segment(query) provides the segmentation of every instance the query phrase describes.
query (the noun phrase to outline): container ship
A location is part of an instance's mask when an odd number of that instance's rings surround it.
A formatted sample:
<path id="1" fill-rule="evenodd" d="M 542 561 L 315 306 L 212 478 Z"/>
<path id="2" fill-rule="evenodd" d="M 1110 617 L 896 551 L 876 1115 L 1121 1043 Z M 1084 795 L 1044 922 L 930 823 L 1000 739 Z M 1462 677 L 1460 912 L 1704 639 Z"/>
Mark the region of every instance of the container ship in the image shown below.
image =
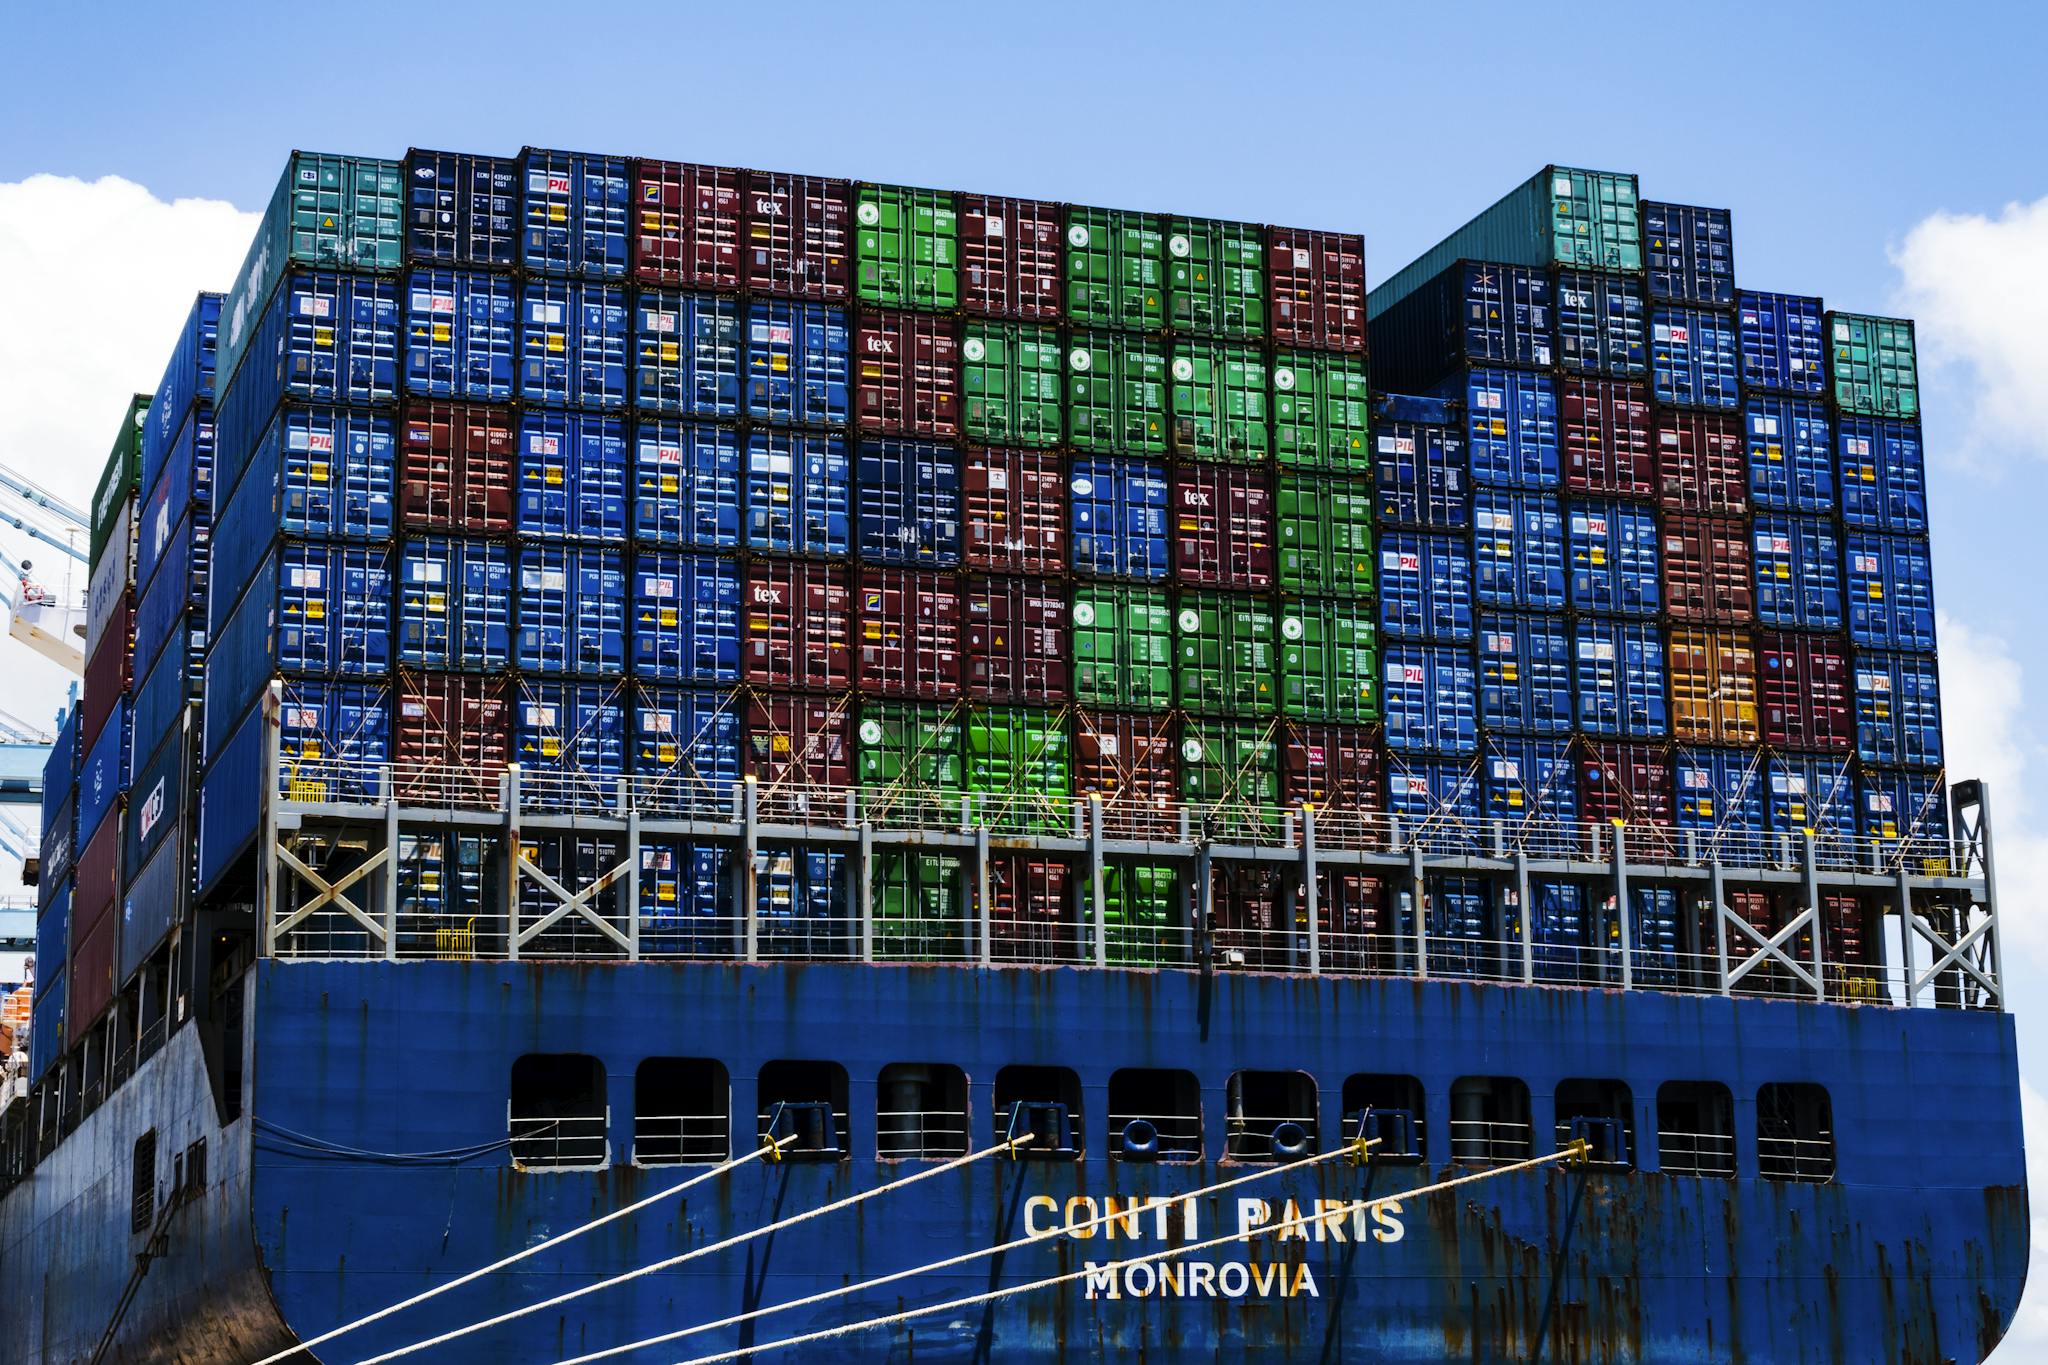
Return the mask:
<path id="1" fill-rule="evenodd" d="M 941 1360 L 1783 1362 L 1982 1360 L 2013 1319 L 2029 1257 L 2018 1074 L 2001 985 L 1988 792 L 1944 771 L 1913 325 L 1738 285 L 1727 211 L 1641 199 L 1635 176 L 1549 166 L 1370 292 L 1360 235 L 696 164 L 530 149 L 516 155 L 292 156 L 231 292 L 198 298 L 159 386 L 126 408 L 94 503 L 87 681 L 47 771 L 29 1053 L 0 1122 L 0 1261 L 16 1294 L 0 1362 Z"/>

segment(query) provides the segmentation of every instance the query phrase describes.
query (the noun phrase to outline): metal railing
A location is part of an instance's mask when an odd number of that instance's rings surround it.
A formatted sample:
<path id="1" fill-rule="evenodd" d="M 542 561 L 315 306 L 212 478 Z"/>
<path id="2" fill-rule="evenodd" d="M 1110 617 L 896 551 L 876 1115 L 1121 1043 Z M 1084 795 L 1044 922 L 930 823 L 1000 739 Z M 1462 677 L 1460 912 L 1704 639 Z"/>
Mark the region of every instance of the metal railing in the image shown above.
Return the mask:
<path id="1" fill-rule="evenodd" d="M 609 1162 L 609 1109 L 602 1114 L 571 1116 L 519 1116 L 508 1113 L 508 1134 L 513 1163 L 521 1169 L 591 1170 L 604 1168 Z"/>
<path id="2" fill-rule="evenodd" d="M 1666 1174 L 1721 1178 L 1732 1178 L 1737 1174 L 1736 1141 L 1733 1133 L 1694 1133 L 1659 1129 L 1658 1135 L 1659 1167 Z"/>
<path id="3" fill-rule="evenodd" d="M 1123 1135 L 1132 1122 L 1150 1124 L 1155 1140 L 1150 1160 L 1162 1162 L 1192 1162 L 1201 1160 L 1203 1155 L 1201 1118 L 1198 1114 L 1112 1114 L 1108 1118 L 1112 1159 L 1125 1159 Z"/>
<path id="4" fill-rule="evenodd" d="M 1318 1150 L 1316 1117 L 1312 1114 L 1271 1117 L 1232 1115 L 1226 1121 L 1226 1155 L 1233 1160 L 1257 1162 L 1293 1160 Z M 1283 1147 L 1281 1139 L 1283 1134 L 1292 1140 Z"/>
<path id="5" fill-rule="evenodd" d="M 637 1166 L 660 1166 L 686 1164 L 716 1164 L 730 1157 L 730 1122 L 727 1115 L 657 1115 L 635 1114 L 632 1159 Z"/>
<path id="6" fill-rule="evenodd" d="M 1526 1122 L 1451 1119 L 1449 1125 L 1453 1161 L 1458 1164 L 1478 1166 L 1507 1163 L 1527 1159 L 1532 1153 L 1532 1126 Z"/>
<path id="7" fill-rule="evenodd" d="M 1801 1183 L 1825 1183 L 1833 1178 L 1835 1167 L 1834 1147 L 1831 1132 L 1822 1131 L 1810 1137 L 1758 1134 L 1758 1170 L 1761 1178 Z"/>
<path id="8" fill-rule="evenodd" d="M 877 1156 L 883 1160 L 944 1159 L 965 1155 L 969 1148 L 970 1118 L 966 1111 L 905 1110 L 901 1111 L 878 1111 L 876 1115 Z"/>

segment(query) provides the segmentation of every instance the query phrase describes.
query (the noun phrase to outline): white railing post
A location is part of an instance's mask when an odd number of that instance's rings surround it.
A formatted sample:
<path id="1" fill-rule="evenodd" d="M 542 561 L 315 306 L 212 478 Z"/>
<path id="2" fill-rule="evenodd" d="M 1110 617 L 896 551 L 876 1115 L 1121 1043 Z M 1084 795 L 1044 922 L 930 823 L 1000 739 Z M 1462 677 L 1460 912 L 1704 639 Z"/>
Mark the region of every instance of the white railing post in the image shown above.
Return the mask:
<path id="1" fill-rule="evenodd" d="M 743 781 L 741 791 L 742 837 L 742 866 L 740 870 L 739 884 L 744 920 L 744 960 L 750 963 L 759 961 L 758 848 L 758 782 L 750 773 Z"/>
<path id="2" fill-rule="evenodd" d="M 520 793 L 521 771 L 517 762 L 507 766 L 504 781 L 506 855 L 508 874 L 505 880 L 505 899 L 504 910 L 507 926 L 507 951 L 509 960 L 519 960 L 521 953 L 520 891 L 524 875 L 520 866 L 523 836 L 520 824 Z"/>
<path id="3" fill-rule="evenodd" d="M 1311 974 L 1320 974 L 1322 962 L 1320 919 L 1320 891 L 1318 880 L 1315 807 L 1305 803 L 1301 809 L 1302 850 L 1301 873 L 1306 904 L 1308 969 Z"/>
<path id="4" fill-rule="evenodd" d="M 1514 856 L 1514 865 L 1521 944 L 1521 978 L 1524 985 L 1534 983 L 1533 925 L 1533 911 L 1531 886 L 1528 874 L 1526 851 L 1518 848 Z"/>
<path id="5" fill-rule="evenodd" d="M 1092 961 L 1099 968 L 1107 966 L 1107 931 L 1103 845 L 1103 809 L 1100 793 L 1089 793 L 1088 852 L 1091 899 L 1091 919 Z"/>
<path id="6" fill-rule="evenodd" d="M 1629 881 L 1625 830 L 1620 820 L 1614 823 L 1613 856 L 1613 872 L 1616 895 L 1616 909 L 1620 948 L 1621 989 L 1628 990 L 1633 988 L 1632 908 L 1629 899 Z"/>

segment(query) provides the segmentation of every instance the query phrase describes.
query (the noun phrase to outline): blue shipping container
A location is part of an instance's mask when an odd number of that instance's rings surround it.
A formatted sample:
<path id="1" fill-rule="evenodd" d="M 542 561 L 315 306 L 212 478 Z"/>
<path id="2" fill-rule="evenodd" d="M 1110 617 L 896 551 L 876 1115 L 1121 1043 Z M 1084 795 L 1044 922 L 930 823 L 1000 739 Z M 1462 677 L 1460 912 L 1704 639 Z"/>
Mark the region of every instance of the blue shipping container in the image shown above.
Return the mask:
<path id="1" fill-rule="evenodd" d="M 1429 881 L 1426 892 L 1428 963 L 1430 972 L 1444 976 L 1498 975 L 1501 968 L 1499 960 L 1502 945 L 1489 931 L 1493 920 L 1491 888 L 1483 878 L 1445 876 Z M 1412 934 L 1413 917 L 1403 914 L 1404 924 Z"/>
<path id="2" fill-rule="evenodd" d="M 1534 855 L 1563 856 L 1578 848 L 1576 763 L 1568 756 L 1569 740 L 1517 740 L 1491 743 L 1483 761 L 1482 803 L 1487 819 L 1502 822 L 1510 845 Z"/>
<path id="3" fill-rule="evenodd" d="M 35 997 L 39 1000 L 50 985 L 57 983 L 67 962 L 69 925 L 74 883 L 70 877 L 51 877 L 55 890 L 36 919 L 34 957 L 36 986 Z"/>
<path id="4" fill-rule="evenodd" d="M 196 613 L 186 617 L 175 630 L 179 647 L 164 649 L 134 690 L 132 706 L 133 743 L 138 752 L 153 753 L 162 743 L 165 736 L 182 724 L 188 707 L 200 699 L 199 664 L 203 656 L 204 638 L 203 624 Z"/>
<path id="5" fill-rule="evenodd" d="M 759 299 L 749 306 L 746 354 L 746 414 L 753 418 L 777 423 L 816 426 L 843 426 L 849 419 L 850 343 L 846 310 L 825 305 Z"/>
<path id="6" fill-rule="evenodd" d="M 505 401 L 512 396 L 518 340 L 518 308 L 510 278 L 476 271 L 429 269 L 411 273 L 406 296 L 406 390 L 410 395 L 492 402 Z"/>
<path id="7" fill-rule="evenodd" d="M 195 892 L 204 899 L 255 839 L 260 803 L 251 796 L 262 789 L 264 717 L 259 709 L 250 711 L 234 727 L 224 728 L 221 741 L 210 749 L 210 757 L 200 788 L 198 854 Z M 209 704 L 208 725 L 212 729 L 212 711 Z"/>
<path id="8" fill-rule="evenodd" d="M 524 175 L 522 263 L 530 271 L 616 278 L 625 275 L 628 263 L 629 167 L 625 158 L 529 148 L 522 153 Z"/>
<path id="9" fill-rule="evenodd" d="M 116 699 L 108 718 L 92 748 L 85 756 L 78 781 L 76 849 L 83 850 L 90 844 L 105 817 L 121 794 L 127 791 L 131 769 L 131 734 L 129 704 L 125 696 Z"/>
<path id="10" fill-rule="evenodd" d="M 1848 632 L 1853 643 L 1864 648 L 1931 651 L 1936 647 L 1931 562 L 1928 546 L 1921 540 L 1900 536 L 1851 533 L 1846 538 L 1845 592 L 1848 606 Z"/>
<path id="11" fill-rule="evenodd" d="M 527 402 L 608 410 L 624 409 L 628 400 L 629 317 L 624 289 L 616 285 L 530 278 L 522 287 L 520 298 L 520 347 L 519 396 Z"/>
<path id="12" fill-rule="evenodd" d="M 1074 459 L 1070 469 L 1070 503 L 1074 565 L 1077 572 L 1102 576 L 1147 579 L 1165 578 L 1169 570 L 1167 527 L 1168 482 L 1165 467 L 1157 463 L 1111 458 Z"/>
<path id="13" fill-rule="evenodd" d="M 1461 834 L 1469 832 L 1479 821 L 1481 809 L 1480 781 L 1476 766 L 1468 760 L 1446 759 L 1419 759 L 1389 755 L 1387 778 L 1387 809 L 1411 833 L 1418 824 L 1436 827 L 1449 825 Z"/>
<path id="14" fill-rule="evenodd" d="M 742 588 L 738 567 L 733 559 L 704 555 L 693 556 L 641 551 L 636 555 L 632 582 L 633 670 L 640 679 L 673 682 L 735 682 L 739 675 Z"/>
<path id="15" fill-rule="evenodd" d="M 1754 395 L 1745 404 L 1745 442 L 1751 497 L 1760 508 L 1804 512 L 1831 512 L 1835 505 L 1835 458 L 1826 406 L 1818 400 Z"/>
<path id="16" fill-rule="evenodd" d="M 193 527 L 192 521 L 203 514 L 194 508 L 173 534 L 171 551 L 163 558 L 161 571 L 139 598 L 134 619 L 132 671 L 135 678 L 145 678 L 172 641 L 182 653 L 194 624 L 200 620 L 207 601 L 207 563 L 210 551 L 206 529 Z"/>
<path id="17" fill-rule="evenodd" d="M 516 666 L 530 672 L 612 677 L 625 670 L 626 578 L 623 553 L 616 549 L 532 542 L 521 549 L 519 564 L 519 599 Z"/>
<path id="18" fill-rule="evenodd" d="M 618 417 L 550 410 L 528 410 L 520 418 L 517 529 L 522 535 L 548 538 L 623 541 L 628 535 L 628 461 L 624 420 Z"/>
<path id="19" fill-rule="evenodd" d="M 1466 260 L 1455 263 L 1370 322 L 1374 369 L 1394 384 L 1424 385 L 1468 364 L 1549 367 L 1553 362 L 1552 288 L 1546 271 L 1523 266 Z"/>
<path id="20" fill-rule="evenodd" d="M 850 915 L 848 855 L 801 845 L 758 853 L 756 897 L 762 952 L 772 956 L 845 956 L 858 949 L 854 921 Z"/>
<path id="21" fill-rule="evenodd" d="M 1858 757 L 1866 763 L 1938 767 L 1942 760 L 1938 672 L 1933 658 L 1860 651 L 1853 667 L 1853 701 L 1856 723 Z"/>
<path id="22" fill-rule="evenodd" d="M 1477 752 L 1477 687 L 1469 650 L 1447 646 L 1391 644 L 1384 649 L 1384 731 L 1387 748 L 1396 752 L 1468 755 Z"/>
<path id="23" fill-rule="evenodd" d="M 1669 732 L 1663 635 L 1656 625 L 1646 622 L 1582 618 L 1575 625 L 1574 646 L 1579 728 L 1587 733 L 1630 738 L 1665 738 Z"/>
<path id="24" fill-rule="evenodd" d="M 1660 986 L 1676 983 L 1680 944 L 1678 891 L 1670 887 L 1631 885 L 1629 897 L 1631 917 L 1632 977 L 1637 985 Z"/>
<path id="25" fill-rule="evenodd" d="M 138 489 L 144 503 L 149 500 L 176 444 L 179 430 L 201 406 L 210 408 L 214 395 L 215 363 L 222 298 L 220 294 L 200 292 L 180 329 L 169 363 L 152 400 L 142 435 Z"/>
<path id="26" fill-rule="evenodd" d="M 960 462 L 955 448 L 913 441 L 885 438 L 861 440 L 856 475 L 857 553 L 865 562 L 928 567 L 957 567 L 960 562 Z"/>
<path id="27" fill-rule="evenodd" d="M 115 965 L 117 982 L 131 982 L 184 917 L 190 880 L 188 852 L 180 827 L 170 823 L 153 857 L 143 865 L 129 864 L 133 869 L 123 890 Z"/>
<path id="28" fill-rule="evenodd" d="M 616 809 L 618 783 L 626 771 L 626 702 L 623 684 L 526 680 L 521 683 L 513 724 L 514 751 L 522 772 L 521 802 L 539 809 Z"/>
<path id="29" fill-rule="evenodd" d="M 161 479 L 149 499 L 142 504 L 138 519 L 133 586 L 138 602 L 148 590 L 165 555 L 172 547 L 174 533 L 185 533 L 192 524 L 204 529 L 212 525 L 211 508 L 192 504 L 189 497 L 179 498 L 180 491 L 189 495 L 191 485 L 189 476 Z"/>
<path id="30" fill-rule="evenodd" d="M 1759 622 L 1770 625 L 1832 631 L 1841 629 L 1843 606 L 1840 543 L 1832 521 L 1821 517 L 1759 515 L 1754 522 L 1752 559 L 1756 585 L 1756 609 Z"/>
<path id="31" fill-rule="evenodd" d="M 1390 637 L 1427 640 L 1466 641 L 1474 636 L 1474 602 L 1471 552 L 1465 537 L 1394 531 L 1381 537 L 1379 588 L 1382 633 Z"/>
<path id="32" fill-rule="evenodd" d="M 73 788 L 81 760 L 79 734 L 81 708 L 75 702 L 66 709 L 59 724 L 56 739 L 44 763 L 41 802 L 42 827 L 46 829 L 54 822 L 56 813 Z"/>
<path id="33" fill-rule="evenodd" d="M 1537 610 L 1563 610 L 1567 596 L 1566 548 L 1563 518 L 1554 495 L 1480 490 L 1474 497 L 1474 596 L 1482 605 L 1519 607 Z"/>
<path id="34" fill-rule="evenodd" d="M 635 405 L 641 412 L 708 417 L 737 416 L 740 404 L 741 333 L 738 301 L 728 296 L 642 289 L 635 315 Z"/>
<path id="35" fill-rule="evenodd" d="M 704 423 L 683 423 L 642 417 L 636 424 L 633 468 L 635 537 L 641 544 L 729 551 L 739 545 L 741 517 L 740 455 L 737 436 L 730 428 Z"/>
<path id="36" fill-rule="evenodd" d="M 1574 719 L 1571 695 L 1571 645 L 1562 618 L 1513 615 L 1481 616 L 1478 627 L 1480 705 L 1479 720 L 1489 731 L 1512 734 L 1550 735 L 1570 733 Z"/>
<path id="37" fill-rule="evenodd" d="M 405 252 L 408 262 L 505 268 L 514 264 L 521 208 L 517 162 L 507 158 L 414 149 L 405 158 L 406 209 Z"/>
<path id="38" fill-rule="evenodd" d="M 180 428 L 168 455 L 164 472 L 152 494 L 149 505 L 169 508 L 174 519 L 179 508 L 197 507 L 211 511 L 216 427 L 212 405 L 201 404 Z"/>
<path id="39" fill-rule="evenodd" d="M 1733 323 L 1723 315 L 1694 308 L 1657 307 L 1652 310 L 1651 337 L 1651 370 L 1654 396 L 1658 402 L 1672 405 L 1731 410 L 1739 405 L 1737 339 Z"/>
<path id="40" fill-rule="evenodd" d="M 1775 391 L 1796 395 L 1822 395 L 1826 387 L 1826 351 L 1821 298 L 1740 290 L 1737 301 L 1737 319 L 1743 387 L 1752 390 Z"/>
<path id="41" fill-rule="evenodd" d="M 39 896 L 48 888 L 52 888 L 71 871 L 77 846 L 76 833 L 77 787 L 73 784 L 66 786 L 64 796 L 53 815 L 46 820 L 41 828 L 38 876 Z"/>
<path id="42" fill-rule="evenodd" d="M 501 543 L 452 537 L 426 537 L 406 542 L 401 553 L 397 624 L 399 661 L 420 669 L 494 671 L 507 667 L 511 654 L 513 604 L 511 550 Z"/>
<path id="43" fill-rule="evenodd" d="M 1535 970 L 1538 980 L 1575 982 L 1590 979 L 1597 964 L 1593 958 L 1586 888 L 1572 882 L 1534 881 L 1530 888 L 1531 903 L 1530 926 Z M 1519 935 L 1519 915 L 1513 919 L 1513 934 Z"/>
<path id="44" fill-rule="evenodd" d="M 651 798 L 663 807 L 680 810 L 726 808 L 740 776 L 740 720 L 737 694 L 727 690 L 649 687 L 643 683 L 636 692 L 633 727 L 633 769 L 643 801 Z"/>
<path id="45" fill-rule="evenodd" d="M 1923 449 L 1918 424 L 1882 418 L 1844 417 L 1840 422 L 1838 441 L 1842 515 L 1848 526 L 1896 532 L 1924 532 L 1928 526 Z"/>
<path id="46" fill-rule="evenodd" d="M 294 269 L 283 281 L 217 408 L 217 435 L 213 506 L 223 508 L 280 403 L 287 397 L 308 403 L 371 406 L 390 403 L 398 395 L 401 354 L 404 348 L 398 283 L 387 279 Z"/>
<path id="47" fill-rule="evenodd" d="M 788 554 L 839 556 L 850 552 L 851 469 L 843 437 L 756 429 L 748 434 L 744 475 L 746 543 L 752 549 Z M 1161 508 L 1163 546 L 1163 482 Z"/>
<path id="48" fill-rule="evenodd" d="M 1728 210 L 1648 201 L 1641 203 L 1644 254 L 1651 299 L 1725 307 L 1735 300 L 1731 215 Z"/>
<path id="49" fill-rule="evenodd" d="M 1865 768 L 1858 777 L 1859 831 L 1865 839 L 1887 841 L 1910 840 L 1917 844 L 1947 843 L 1950 826 L 1945 785 L 1938 774 L 1906 772 Z"/>
<path id="50" fill-rule="evenodd" d="M 640 948 L 646 956 L 717 956 L 728 952 L 740 934 L 738 921 L 732 910 L 734 886 L 728 851 L 717 847 L 685 844 L 670 840 L 651 840 L 642 842 L 639 884 Z"/>
<path id="51" fill-rule="evenodd" d="M 1646 305 L 1641 283 L 1627 276 L 1565 271 L 1558 276 L 1557 301 L 1558 350 L 1560 366 L 1569 373 L 1636 379 L 1647 372 Z"/>
<path id="52" fill-rule="evenodd" d="M 279 754 L 288 789 L 314 801 L 381 801 L 387 798 L 379 788 L 379 769 L 390 762 L 390 688 L 376 683 L 293 679 L 284 684 L 279 715 Z"/>
<path id="53" fill-rule="evenodd" d="M 1674 768 L 1677 826 L 1694 834 L 1699 856 L 1719 856 L 1723 862 L 1755 862 L 1759 859 L 1765 827 L 1765 776 L 1763 751 L 1682 747 L 1677 750 Z"/>
<path id="54" fill-rule="evenodd" d="M 1569 503 L 1570 603 L 1576 610 L 1625 615 L 1655 615 L 1661 607 L 1657 521 L 1653 511 L 1630 502 Z"/>
<path id="55" fill-rule="evenodd" d="M 1772 834 L 1796 838 L 1810 830 L 1820 842 L 1835 842 L 1853 835 L 1855 827 L 1855 788 L 1849 759 L 1791 755 L 1772 753 L 1766 760 L 1766 826 Z"/>
<path id="56" fill-rule="evenodd" d="M 1376 514 L 1382 524 L 1437 529 L 1460 529 L 1470 526 L 1470 478 L 1463 430 L 1449 423 L 1383 419 L 1374 433 L 1375 460 Z"/>
<path id="57" fill-rule="evenodd" d="M 38 981 L 41 991 L 34 1001 L 31 1009 L 30 1054 L 28 1078 L 31 1085 L 40 1083 L 49 1073 L 63 1054 L 67 992 L 65 975 L 61 973 L 47 983 L 39 976 Z"/>
<path id="58" fill-rule="evenodd" d="M 1560 442 L 1556 383 L 1549 375 L 1501 370 L 1473 370 L 1460 381 L 1453 380 L 1447 387 L 1466 402 L 1468 448 L 1472 479 L 1476 484 L 1536 489 L 1556 487 L 1560 479 Z"/>
<path id="59" fill-rule="evenodd" d="M 147 759 L 137 756 L 124 837 L 124 866 L 130 879 L 134 879 L 167 840 L 171 840 L 183 817 L 191 778 L 191 755 L 186 733 L 181 729 L 168 736 Z"/>

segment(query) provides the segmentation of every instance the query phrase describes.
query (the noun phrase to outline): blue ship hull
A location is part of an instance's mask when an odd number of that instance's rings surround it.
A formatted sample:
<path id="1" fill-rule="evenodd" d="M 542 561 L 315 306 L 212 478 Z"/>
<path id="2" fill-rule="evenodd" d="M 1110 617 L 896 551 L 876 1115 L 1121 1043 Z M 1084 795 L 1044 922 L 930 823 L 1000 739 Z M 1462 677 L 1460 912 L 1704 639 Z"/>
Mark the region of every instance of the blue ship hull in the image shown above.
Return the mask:
<path id="1" fill-rule="evenodd" d="M 1660 1084 L 1720 1081 L 1735 1095 L 1736 1178 L 1660 1174 L 1656 1142 L 1642 1140 L 1633 1170 L 1551 1165 L 1492 1177 L 1355 1220 L 1337 1215 L 1286 1241 L 1266 1236 L 1193 1254 L 1171 1274 L 1108 1274 L 758 1358 L 795 1360 L 1848 1362 L 1981 1360 L 2012 1321 L 2027 1272 L 2028 1224 L 2013 1025 L 2009 1015 L 1404 980 L 843 965 L 839 966 L 261 963 L 249 978 L 244 1114 L 221 1128 L 204 1096 L 205 1065 L 187 1028 L 0 1203 L 0 1250 L 10 1282 L 40 1301 L 0 1336 L 0 1362 L 88 1359 L 133 1268 L 126 1153 L 150 1125 L 170 1150 L 207 1136 L 213 1150 L 206 1193 L 176 1212 L 108 1359 L 240 1363 L 383 1307 L 701 1172 L 631 1165 L 635 1066 L 649 1055 L 719 1058 L 731 1074 L 735 1151 L 751 1147 L 758 1069 L 779 1058 L 837 1061 L 850 1080 L 850 1159 L 751 1165 L 316 1350 L 326 1362 L 365 1358 L 929 1168 L 874 1159 L 875 1078 L 891 1062 L 952 1062 L 967 1073 L 975 1148 L 993 1140 L 992 1077 L 1010 1062 L 1065 1065 L 1080 1073 L 1085 1160 L 980 1162 L 787 1230 L 418 1354 L 419 1361 L 548 1362 L 688 1327 L 1011 1240 L 1141 1195 L 1170 1198 L 1259 1168 L 1222 1159 L 1226 1078 L 1241 1068 L 1308 1072 L 1319 1084 L 1322 1132 L 1337 1134 L 1339 1087 L 1353 1072 L 1403 1073 L 1422 1081 L 1426 1130 L 1448 1131 L 1452 1081 L 1476 1074 L 1526 1080 L 1537 1154 L 1551 1150 L 1551 1097 L 1560 1081 L 1597 1076 L 1629 1085 L 1635 1134 L 1653 1134 Z M 1004 1256 L 623 1356 L 629 1362 L 683 1360 L 1040 1279 L 1171 1245 L 1151 1211 L 1082 1238 L 1059 1232 Z M 588 1053 L 608 1077 L 610 1165 L 601 1171 L 517 1170 L 506 1148 L 508 1076 L 528 1053 Z M 1202 1163 L 1142 1165 L 1109 1161 L 1101 1123 L 1109 1073 L 1125 1066 L 1185 1068 L 1199 1078 L 1206 1129 Z M 1226 1235 L 1266 1212 L 1393 1195 L 1468 1171 L 1433 1142 L 1426 1165 L 1331 1160 L 1198 1201 L 1193 1238 Z M 1833 1104 L 1835 1177 L 1812 1185 L 1759 1178 L 1755 1097 L 1760 1084 L 1823 1084 Z M 398 1159 L 485 1147 L 459 1159 Z"/>

